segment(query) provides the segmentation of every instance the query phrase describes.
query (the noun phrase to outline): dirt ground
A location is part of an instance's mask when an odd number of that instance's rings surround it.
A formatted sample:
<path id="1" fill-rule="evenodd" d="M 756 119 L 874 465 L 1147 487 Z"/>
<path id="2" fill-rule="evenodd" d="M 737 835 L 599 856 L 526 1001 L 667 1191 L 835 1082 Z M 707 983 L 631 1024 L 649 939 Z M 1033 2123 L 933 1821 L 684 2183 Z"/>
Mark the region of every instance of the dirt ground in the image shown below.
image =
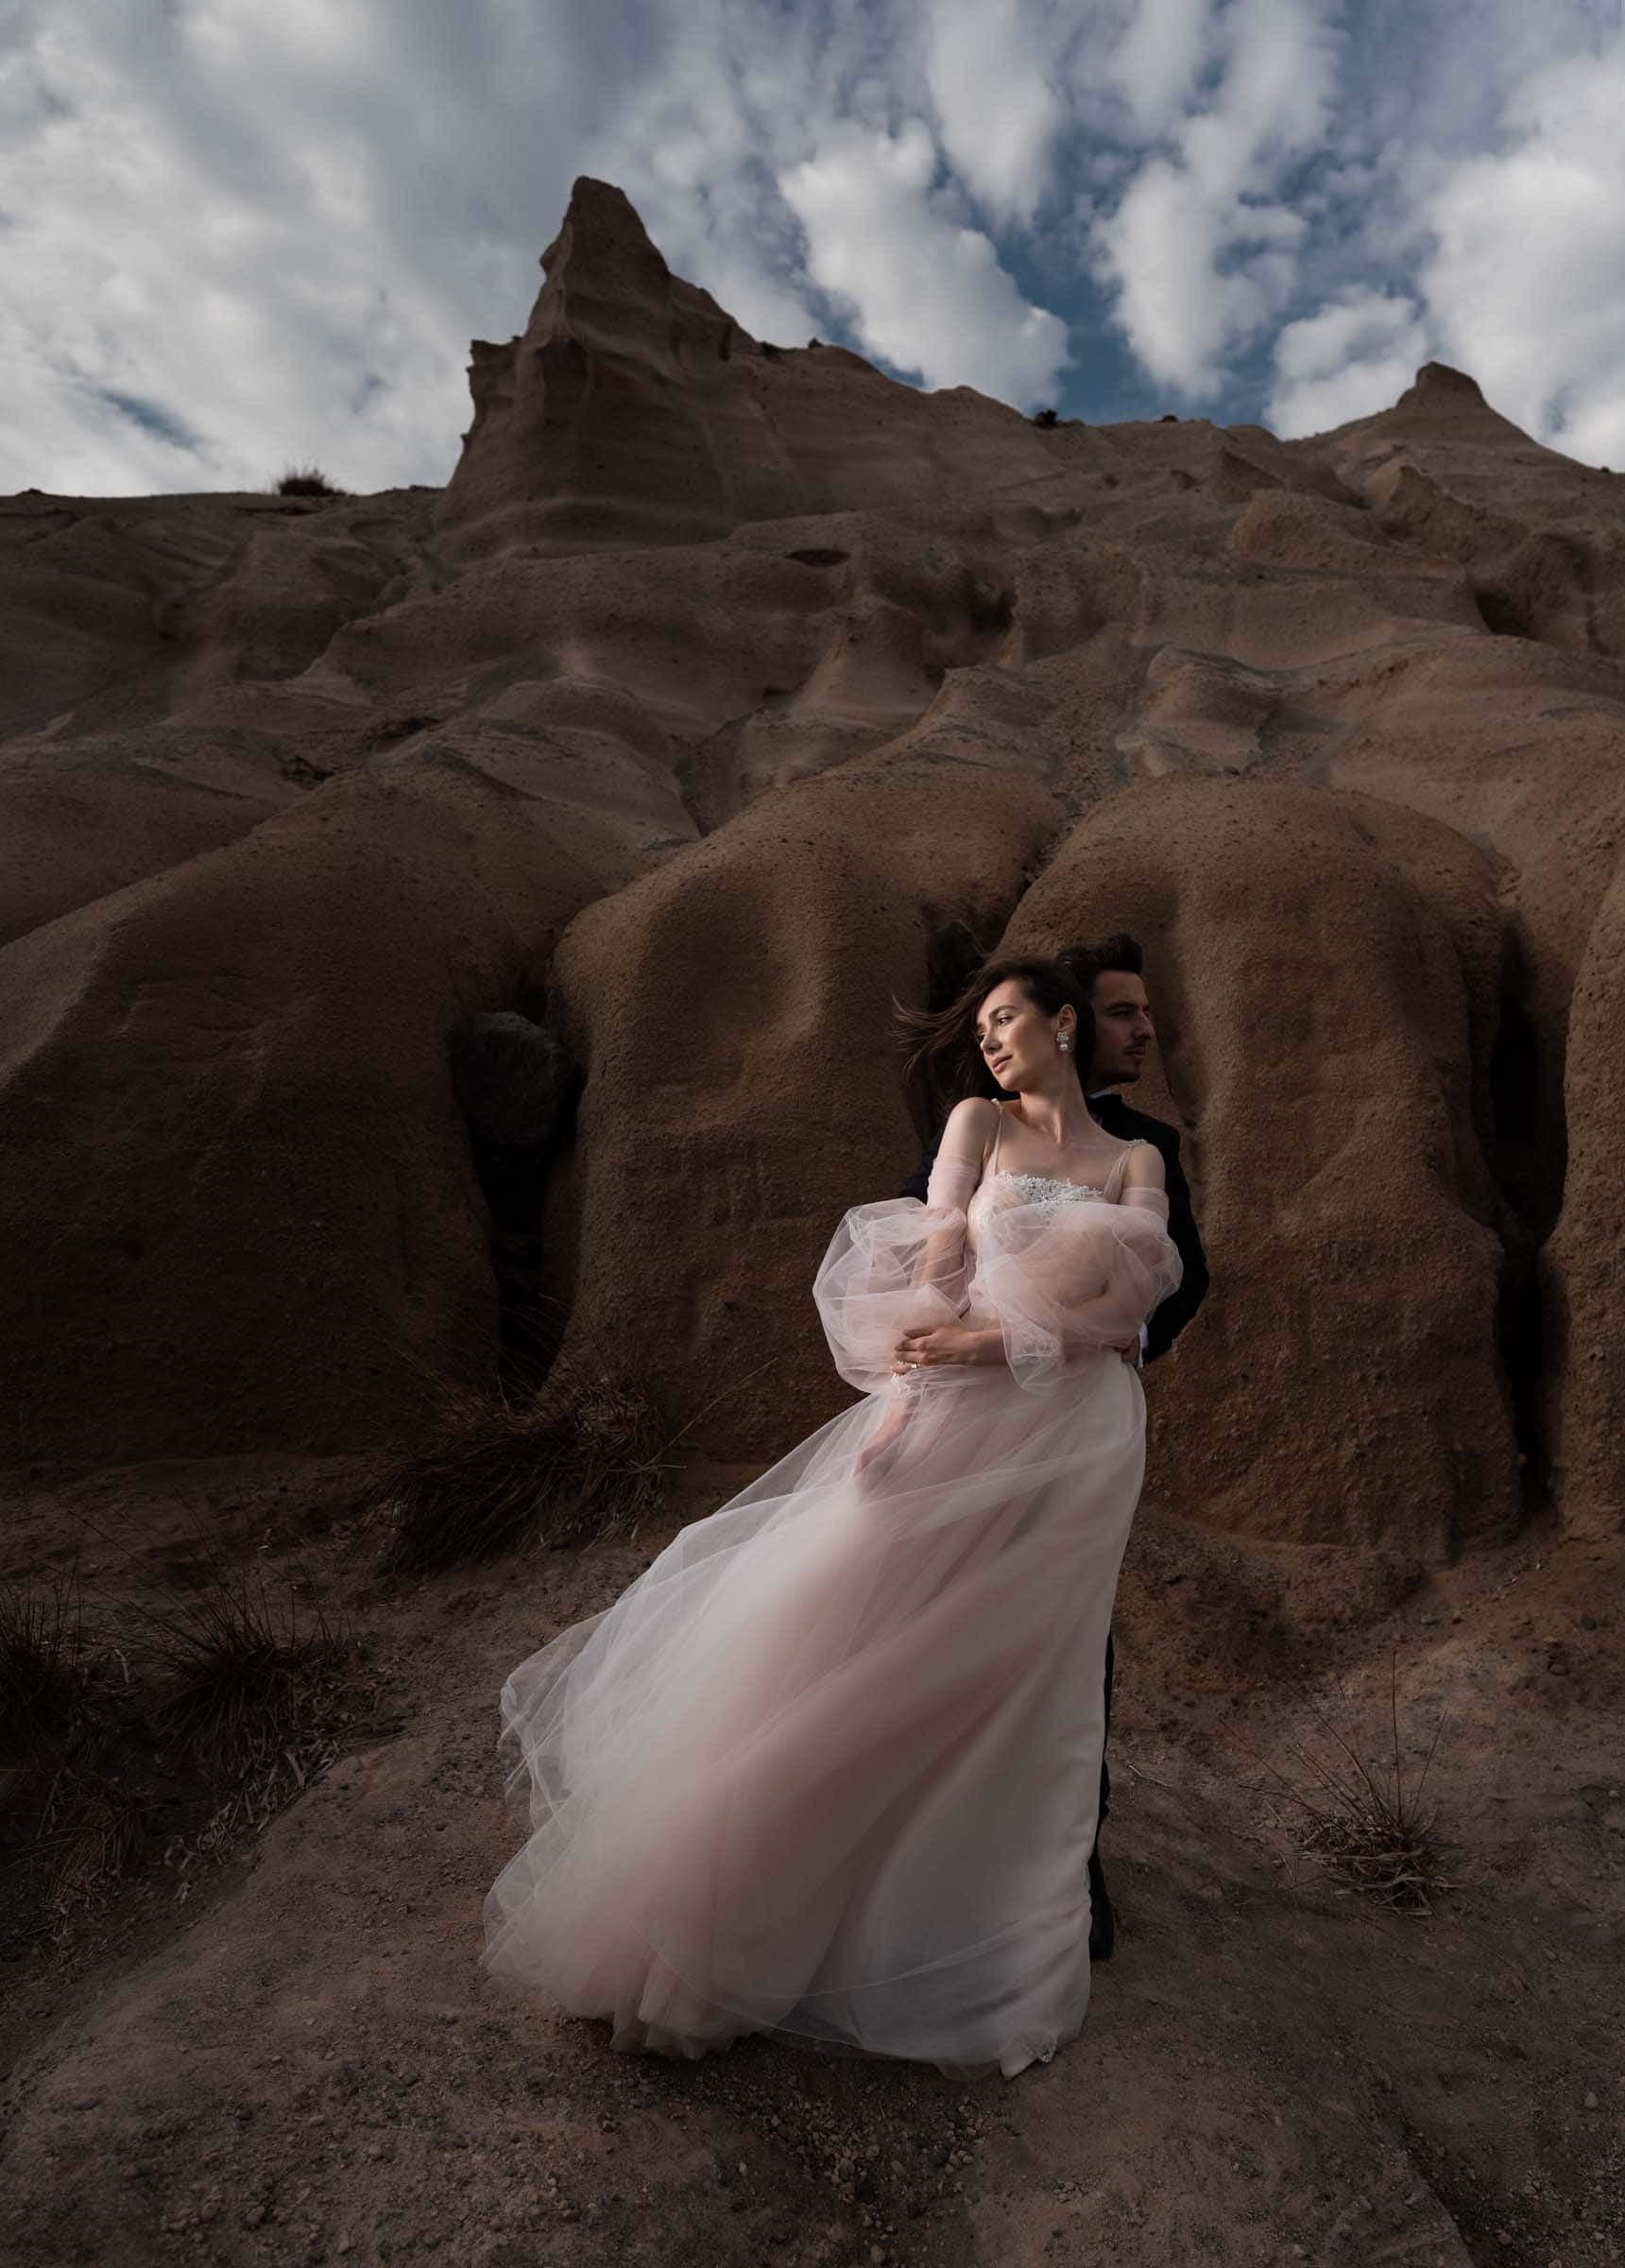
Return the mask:
<path id="1" fill-rule="evenodd" d="M 7 1503 L 0 1576 L 51 1569 L 80 1544 L 92 1576 L 134 1589 L 172 1583 L 204 1516 L 227 1553 L 304 1574 L 354 1628 L 365 1692 L 328 1768 L 263 1830 L 201 1875 L 153 1863 L 63 1946 L 12 1944 L 0 1969 L 0 2257 L 20 2263 L 379 2263 L 421 2258 L 500 2268 L 783 2263 L 783 2268 L 1320 2264 L 1318 2268 L 1601 2268 L 1625 2253 L 1625 2097 L 1618 2047 L 1625 2012 L 1625 1757 L 1621 1757 L 1620 1542 L 1537 1533 L 1422 1583 L 1387 1615 L 1260 1673 L 1187 1689 L 1155 1622 L 1177 1535 L 1142 1509 L 1120 1599 L 1112 1815 L 1103 1846 L 1120 1924 L 1080 2041 L 1016 2080 L 953 2085 L 929 2070 L 812 2054 L 756 2040 L 695 2067 L 616 2056 L 602 2033 L 515 1997 L 478 1968 L 481 1899 L 517 1838 L 495 1750 L 497 1690 L 508 1668 L 559 1626 L 607 1603 L 670 1532 L 422 1581 L 376 1576 L 377 1536 L 342 1515 L 342 1472 L 264 1460 L 107 1473 Z M 1431 1770 L 1451 1886 L 1429 1916 L 1396 1913 L 1340 1890 L 1282 1834 L 1271 1766 L 1298 1781 L 1326 1714 L 1380 1752 L 1393 1683 L 1413 1767 L 1445 1717 Z"/>

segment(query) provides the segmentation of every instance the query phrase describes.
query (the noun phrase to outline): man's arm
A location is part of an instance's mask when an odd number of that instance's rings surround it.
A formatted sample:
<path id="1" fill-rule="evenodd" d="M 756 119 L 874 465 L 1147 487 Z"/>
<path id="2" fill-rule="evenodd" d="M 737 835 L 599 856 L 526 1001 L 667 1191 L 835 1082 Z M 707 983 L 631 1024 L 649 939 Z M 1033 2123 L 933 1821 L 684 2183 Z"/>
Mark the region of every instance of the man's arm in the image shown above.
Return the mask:
<path id="1" fill-rule="evenodd" d="M 1166 1351 L 1198 1309 L 1209 1284 L 1208 1271 L 1194 1215 L 1188 1182 L 1178 1158 L 1179 1141 L 1177 1133 L 1172 1133 L 1167 1143 L 1156 1145 L 1162 1150 L 1170 1211 L 1169 1233 L 1185 1265 L 1180 1287 L 1157 1306 L 1150 1319 L 1144 1360 L 1148 1363 Z"/>

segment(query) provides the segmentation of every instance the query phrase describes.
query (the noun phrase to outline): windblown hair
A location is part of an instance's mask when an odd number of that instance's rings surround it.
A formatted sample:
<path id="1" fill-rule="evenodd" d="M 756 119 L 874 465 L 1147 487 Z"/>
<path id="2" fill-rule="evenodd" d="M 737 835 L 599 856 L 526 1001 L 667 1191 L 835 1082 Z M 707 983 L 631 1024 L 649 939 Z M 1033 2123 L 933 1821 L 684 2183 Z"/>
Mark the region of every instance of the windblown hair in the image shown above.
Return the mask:
<path id="1" fill-rule="evenodd" d="M 987 1069 L 976 1039 L 975 1022 L 984 1001 L 999 985 L 1015 980 L 1045 1016 L 1071 1005 L 1078 1022 L 1070 1061 L 1081 1084 L 1086 1077 L 1094 1048 L 1095 1026 L 1086 993 L 1096 972 L 1086 954 L 1069 953 L 1059 957 L 1002 956 L 984 962 L 949 1005 L 937 1010 L 897 1008 L 898 1026 L 908 1052 L 902 1077 L 911 1096 L 925 1105 L 929 1115 L 939 1117 L 965 1096 L 979 1094 L 994 1097 L 1002 1092 Z"/>

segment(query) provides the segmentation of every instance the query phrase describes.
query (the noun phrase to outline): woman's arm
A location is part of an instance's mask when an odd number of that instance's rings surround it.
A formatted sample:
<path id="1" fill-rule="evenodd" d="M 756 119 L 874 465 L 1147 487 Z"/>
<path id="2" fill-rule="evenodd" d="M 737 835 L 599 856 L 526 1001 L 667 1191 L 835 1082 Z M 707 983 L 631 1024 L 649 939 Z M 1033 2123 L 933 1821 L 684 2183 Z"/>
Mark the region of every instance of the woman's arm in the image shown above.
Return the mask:
<path id="1" fill-rule="evenodd" d="M 998 1106 L 988 1097 L 970 1097 L 956 1104 L 946 1122 L 925 1197 L 928 1211 L 957 1216 L 929 1237 L 922 1257 L 920 1280 L 941 1288 L 963 1310 L 968 1296 L 965 1286 L 966 1256 L 964 1211 L 979 1181 L 998 1121 Z"/>
<path id="2" fill-rule="evenodd" d="M 1062 1341 L 1069 1355 L 1093 1351 L 1107 1344 L 1130 1361 L 1138 1350 L 1138 1330 L 1168 1288 L 1165 1271 L 1159 1279 L 1164 1288 L 1153 1290 L 1142 1254 L 1136 1254 L 1134 1231 L 1125 1218 L 1131 1243 L 1120 1252 L 1120 1263 L 1100 1294 L 1075 1304 Z M 1139 1142 L 1125 1167 L 1119 1207 L 1154 1222 L 1166 1237 L 1169 1210 L 1164 1161 L 1156 1146 L 1148 1142 Z M 1176 1253 L 1164 1263 L 1177 1271 L 1179 1264 Z"/>
<path id="3" fill-rule="evenodd" d="M 963 1313 L 968 1301 L 965 1209 L 979 1183 L 998 1123 L 998 1106 L 988 1097 L 962 1099 L 948 1116 L 932 1167 L 926 1196 L 927 1211 L 951 1216 L 929 1235 L 921 1258 L 919 1280 L 936 1288 Z M 885 1458 L 905 1431 L 911 1407 L 911 1383 L 925 1368 L 944 1365 L 1002 1361 L 1002 1335 L 997 1329 L 973 1331 L 961 1324 L 938 1324 L 902 1332 L 894 1353 L 894 1401 L 876 1435 L 860 1454 L 855 1469 L 860 1475 Z"/>
<path id="4" fill-rule="evenodd" d="M 1139 1324 L 1179 1281 L 1181 1262 L 1167 1233 L 1167 1202 L 1158 1155 L 1143 1149 L 1121 1162 L 1120 1198 L 1031 1209 L 1018 1205 L 1000 1217 L 1000 1232 L 978 1258 L 978 1295 L 1002 1326 L 1005 1363 L 1018 1383 L 1035 1392 L 1048 1392 L 1073 1362 L 1131 1343 Z"/>

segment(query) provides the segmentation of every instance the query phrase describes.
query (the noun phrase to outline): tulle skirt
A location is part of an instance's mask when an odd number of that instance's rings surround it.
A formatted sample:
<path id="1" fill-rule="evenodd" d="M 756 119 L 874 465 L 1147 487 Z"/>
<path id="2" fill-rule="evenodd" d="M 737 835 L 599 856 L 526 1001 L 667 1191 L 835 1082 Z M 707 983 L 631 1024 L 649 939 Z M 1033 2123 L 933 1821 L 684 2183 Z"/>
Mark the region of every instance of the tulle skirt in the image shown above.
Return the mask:
<path id="1" fill-rule="evenodd" d="M 510 1794 L 528 1803 L 530 1834 L 488 1895 L 486 1966 L 575 2015 L 608 2019 L 616 2047 L 695 2057 L 751 2032 L 932 2064 L 956 2074 L 1018 2071 L 1079 2031 L 1089 1995 L 1087 1878 L 1103 1738 L 1103 1661 L 1113 1594 L 1143 1471 L 1144 1403 L 1138 1377 L 1109 1352 L 1084 1358 L 1041 1397 L 995 1367 L 928 1372 L 900 1446 L 859 1478 L 853 1460 L 882 1420 L 889 1398 L 873 1395 L 825 1427 L 720 1511 L 684 1529 L 606 1612 L 563 1631 L 512 1672 L 501 1697 Z"/>

